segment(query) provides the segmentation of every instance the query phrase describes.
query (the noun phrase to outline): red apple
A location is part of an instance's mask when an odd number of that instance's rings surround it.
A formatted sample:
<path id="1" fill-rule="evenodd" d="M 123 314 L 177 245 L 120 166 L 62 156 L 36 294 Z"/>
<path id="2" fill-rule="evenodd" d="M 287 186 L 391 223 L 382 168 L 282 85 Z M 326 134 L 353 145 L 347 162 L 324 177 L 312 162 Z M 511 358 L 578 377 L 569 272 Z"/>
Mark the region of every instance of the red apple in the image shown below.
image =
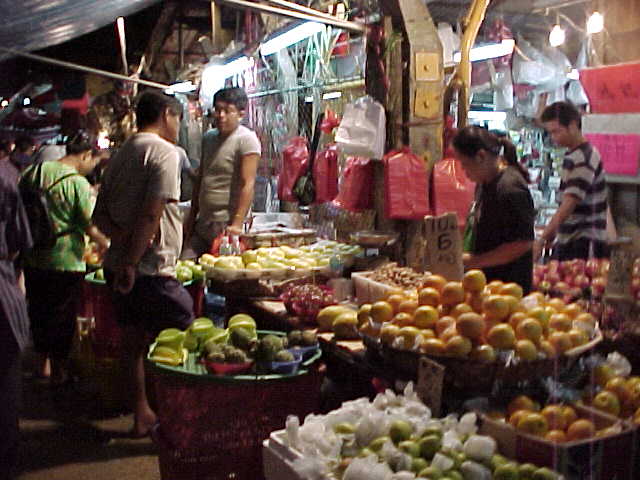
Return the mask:
<path id="1" fill-rule="evenodd" d="M 600 267 L 600 261 L 597 259 L 591 259 L 586 262 L 585 267 L 585 272 L 588 276 L 592 278 L 596 277 L 599 271 Z"/>
<path id="2" fill-rule="evenodd" d="M 548 280 L 544 280 L 540 282 L 538 286 L 538 290 L 542 292 L 548 292 L 551 288 L 551 284 Z"/>
<path id="3" fill-rule="evenodd" d="M 557 272 L 553 271 L 550 270 L 545 277 L 545 280 L 553 284 L 560 282 L 560 276 Z"/>
<path id="4" fill-rule="evenodd" d="M 556 273 L 559 269 L 560 262 L 556 260 L 550 260 L 548 264 L 548 270 L 551 271 L 556 271 Z"/>
<path id="5" fill-rule="evenodd" d="M 603 295 L 606 288 L 606 278 L 599 276 L 592 280 L 591 285 L 591 292 L 594 297 L 600 297 Z"/>
<path id="6" fill-rule="evenodd" d="M 579 274 L 575 276 L 573 283 L 575 287 L 583 288 L 587 288 L 590 284 L 591 283 L 589 279 L 586 275 L 582 274 Z"/>

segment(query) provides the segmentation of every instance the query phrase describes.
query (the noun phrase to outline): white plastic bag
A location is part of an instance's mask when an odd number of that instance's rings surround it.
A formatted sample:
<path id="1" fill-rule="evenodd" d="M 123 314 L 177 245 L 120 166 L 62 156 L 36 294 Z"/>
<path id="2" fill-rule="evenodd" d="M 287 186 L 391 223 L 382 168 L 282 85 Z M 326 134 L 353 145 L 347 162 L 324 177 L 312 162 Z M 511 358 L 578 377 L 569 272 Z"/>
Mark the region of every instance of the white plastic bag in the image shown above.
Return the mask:
<path id="1" fill-rule="evenodd" d="M 341 122 L 336 132 L 335 139 L 338 146 L 345 155 L 379 159 L 383 158 L 386 133 L 386 118 L 383 106 L 371 97 L 367 95 L 347 105 Z"/>

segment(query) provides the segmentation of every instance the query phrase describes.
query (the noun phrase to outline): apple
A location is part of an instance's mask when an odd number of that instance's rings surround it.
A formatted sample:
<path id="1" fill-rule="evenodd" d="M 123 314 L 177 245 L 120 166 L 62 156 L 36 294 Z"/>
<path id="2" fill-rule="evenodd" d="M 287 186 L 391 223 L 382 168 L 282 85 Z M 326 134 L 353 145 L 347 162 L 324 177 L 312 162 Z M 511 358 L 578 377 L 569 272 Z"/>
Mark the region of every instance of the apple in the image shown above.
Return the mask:
<path id="1" fill-rule="evenodd" d="M 547 280 L 544 280 L 539 283 L 538 288 L 541 292 L 546 292 L 550 291 L 551 287 L 551 283 Z"/>
<path id="2" fill-rule="evenodd" d="M 637 296 L 640 291 L 640 277 L 636 277 L 635 279 L 634 277 L 631 283 L 631 289 L 634 296 Z"/>
<path id="3" fill-rule="evenodd" d="M 591 259 L 586 262 L 585 267 L 585 272 L 589 277 L 593 278 L 597 276 L 598 276 L 601 265 L 600 266 L 600 261 L 597 259 Z"/>
<path id="4" fill-rule="evenodd" d="M 553 284 L 560 282 L 561 278 L 559 273 L 556 271 L 552 271 L 550 270 L 545 277 L 545 280 Z"/>
<path id="5" fill-rule="evenodd" d="M 592 404 L 597 409 L 617 417 L 620 413 L 620 407 L 621 409 L 620 401 L 616 394 L 610 391 L 606 390 L 601 390 L 594 398 Z"/>
<path id="6" fill-rule="evenodd" d="M 606 287 L 606 279 L 601 276 L 596 276 L 591 283 L 591 292 L 594 297 L 600 297 L 604 294 Z"/>

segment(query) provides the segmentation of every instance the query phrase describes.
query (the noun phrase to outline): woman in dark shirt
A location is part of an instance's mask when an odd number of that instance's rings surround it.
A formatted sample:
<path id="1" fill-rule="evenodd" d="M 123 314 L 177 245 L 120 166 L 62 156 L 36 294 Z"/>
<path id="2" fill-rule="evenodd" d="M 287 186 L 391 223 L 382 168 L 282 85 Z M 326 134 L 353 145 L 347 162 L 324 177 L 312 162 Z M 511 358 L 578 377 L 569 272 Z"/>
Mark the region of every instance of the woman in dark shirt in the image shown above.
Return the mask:
<path id="1" fill-rule="evenodd" d="M 508 139 L 499 137 L 480 127 L 468 126 L 459 131 L 453 141 L 455 153 L 469 179 L 477 183 L 476 198 L 470 216 L 472 232 L 470 249 L 464 258 L 465 268 L 481 268 L 489 281 L 496 280 L 519 283 L 525 292 L 529 292 L 531 288 L 533 264 L 532 247 L 534 236 L 534 223 L 535 213 L 532 198 L 528 188 L 528 173 L 518 162 L 515 147 Z"/>

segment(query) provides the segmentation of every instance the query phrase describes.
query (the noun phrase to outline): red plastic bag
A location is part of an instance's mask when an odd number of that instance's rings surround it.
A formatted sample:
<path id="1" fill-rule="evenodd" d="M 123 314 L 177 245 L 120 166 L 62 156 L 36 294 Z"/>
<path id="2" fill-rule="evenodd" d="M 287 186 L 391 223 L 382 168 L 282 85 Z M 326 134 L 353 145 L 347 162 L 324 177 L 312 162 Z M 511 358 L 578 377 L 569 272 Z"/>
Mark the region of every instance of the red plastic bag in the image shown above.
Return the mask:
<path id="1" fill-rule="evenodd" d="M 327 109 L 321 124 L 321 131 L 327 135 L 332 133 L 334 129 L 338 127 L 341 120 L 339 116 L 334 112 L 330 109 Z"/>
<path id="2" fill-rule="evenodd" d="M 329 144 L 326 148 L 317 154 L 315 160 L 313 167 L 313 175 L 316 192 L 315 203 L 323 203 L 332 201 L 338 194 L 338 153 L 336 144 Z"/>
<path id="3" fill-rule="evenodd" d="M 385 204 L 387 218 L 397 219 L 418 220 L 429 214 L 427 169 L 424 160 L 412 153 L 409 147 L 392 151 L 384 156 Z"/>
<path id="4" fill-rule="evenodd" d="M 280 201 L 295 202 L 299 201 L 293 192 L 293 189 L 297 180 L 306 170 L 309 157 L 308 142 L 306 138 L 302 137 L 293 137 L 283 151 L 283 158 L 282 169 L 279 175 L 277 193 Z"/>
<path id="5" fill-rule="evenodd" d="M 339 193 L 333 203 L 339 207 L 352 212 L 359 212 L 369 209 L 373 207 L 374 174 L 372 162 L 367 158 L 357 157 L 349 157 L 345 168 L 343 172 L 343 178 L 339 188 Z"/>
<path id="6" fill-rule="evenodd" d="M 438 216 L 448 212 L 456 212 L 458 217 L 458 224 L 460 228 L 464 227 L 469 210 L 474 198 L 475 184 L 468 179 L 462 168 L 459 161 L 453 158 L 446 158 L 436 163 L 433 172 L 434 178 L 433 183 L 435 202 L 435 211 Z"/>

